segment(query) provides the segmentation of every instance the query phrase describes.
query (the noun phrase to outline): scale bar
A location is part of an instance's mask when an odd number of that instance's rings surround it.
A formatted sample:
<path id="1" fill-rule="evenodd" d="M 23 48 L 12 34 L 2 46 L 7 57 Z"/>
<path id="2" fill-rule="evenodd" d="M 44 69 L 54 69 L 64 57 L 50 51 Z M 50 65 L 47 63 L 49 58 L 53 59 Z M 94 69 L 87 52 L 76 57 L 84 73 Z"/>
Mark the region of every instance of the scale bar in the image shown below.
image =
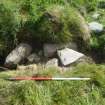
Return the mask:
<path id="1" fill-rule="evenodd" d="M 54 80 L 60 81 L 61 80 L 75 80 L 73 81 L 77 80 L 75 81 L 84 80 L 90 80 L 92 78 L 82 78 L 78 77 L 70 78 L 65 78 L 51 77 L 16 77 L 12 78 L 8 78 L 8 80 L 32 80 L 41 81 Z"/>

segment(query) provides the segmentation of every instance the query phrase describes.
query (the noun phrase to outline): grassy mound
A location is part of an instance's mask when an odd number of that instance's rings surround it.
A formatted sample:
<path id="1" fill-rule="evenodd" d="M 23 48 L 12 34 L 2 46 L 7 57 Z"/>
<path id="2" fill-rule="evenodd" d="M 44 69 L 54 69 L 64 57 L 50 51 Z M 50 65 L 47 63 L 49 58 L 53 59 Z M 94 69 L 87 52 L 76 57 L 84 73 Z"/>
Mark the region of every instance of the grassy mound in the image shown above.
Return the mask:
<path id="1" fill-rule="evenodd" d="M 57 43 L 73 41 L 73 40 L 77 40 L 79 38 L 85 41 L 89 41 L 90 37 L 90 33 L 88 29 L 87 25 L 84 19 L 79 13 L 77 10 L 71 7 L 66 6 L 54 5 L 48 8 L 47 9 L 44 13 L 42 17 L 39 19 L 37 27 L 38 27 L 38 33 L 40 33 L 40 35 L 39 35 L 43 41 L 57 42 Z"/>
<path id="2" fill-rule="evenodd" d="M 0 77 L 4 78 L 3 77 L 20 76 L 24 75 L 25 76 L 29 75 L 31 76 L 36 75 L 40 75 L 47 76 L 45 75 L 60 77 L 89 77 L 92 79 L 89 81 L 17 81 L 19 82 L 14 81 L 12 82 L 1 79 L 0 80 L 0 105 L 100 105 L 98 104 L 103 105 L 105 104 L 105 93 L 104 95 L 105 87 L 105 78 L 104 74 L 105 70 L 105 66 L 101 65 L 102 66 L 96 65 L 81 64 L 77 66 L 71 71 L 67 71 L 63 73 L 61 73 L 54 68 L 51 68 L 47 70 L 40 71 L 36 73 L 36 71 L 9 71 L 0 73 Z"/>

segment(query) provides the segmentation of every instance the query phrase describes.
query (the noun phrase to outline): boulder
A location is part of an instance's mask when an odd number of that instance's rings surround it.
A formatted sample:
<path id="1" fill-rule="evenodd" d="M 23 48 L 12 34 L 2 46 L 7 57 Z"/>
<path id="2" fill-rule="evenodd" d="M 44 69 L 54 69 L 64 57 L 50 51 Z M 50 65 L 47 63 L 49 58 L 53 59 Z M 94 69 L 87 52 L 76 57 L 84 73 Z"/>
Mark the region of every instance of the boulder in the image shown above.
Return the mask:
<path id="1" fill-rule="evenodd" d="M 85 55 L 83 54 L 68 48 L 64 48 L 66 49 L 58 50 L 57 53 L 59 58 L 62 64 L 62 65 L 66 66 L 77 61 L 79 59 Z"/>
<path id="2" fill-rule="evenodd" d="M 76 43 L 72 42 L 64 44 L 52 44 L 50 43 L 44 44 L 43 51 L 44 49 L 44 56 L 48 58 L 51 57 L 53 57 L 56 53 L 58 49 L 61 49 L 67 47 L 71 49 L 73 49 L 77 51 L 78 49 Z"/>
<path id="3" fill-rule="evenodd" d="M 44 44 L 43 48 L 44 52 L 44 56 L 47 58 L 54 56 L 55 52 L 56 53 L 58 46 L 57 44 Z"/>
<path id="4" fill-rule="evenodd" d="M 17 70 L 37 70 L 37 65 L 36 64 L 32 64 L 30 65 L 26 65 L 28 66 L 21 65 L 17 66 Z"/>
<path id="5" fill-rule="evenodd" d="M 90 23 L 89 24 L 89 29 L 94 32 L 98 33 L 103 31 L 104 29 L 103 25 L 97 22 L 92 22 Z"/>
<path id="6" fill-rule="evenodd" d="M 28 56 L 29 56 L 32 50 L 32 47 L 29 45 L 25 43 L 22 43 L 20 44 L 11 52 L 10 53 L 6 58 L 5 62 L 5 66 L 9 68 L 10 68 L 14 65 L 16 65 L 20 63 L 21 63 L 22 59 L 23 60 Z"/>
<path id="7" fill-rule="evenodd" d="M 35 53 L 33 53 L 27 57 L 28 63 L 39 63 L 40 61 L 40 57 Z"/>
<path id="8" fill-rule="evenodd" d="M 58 59 L 56 58 L 54 58 L 50 60 L 46 63 L 45 67 L 46 65 L 47 69 L 49 67 L 58 67 Z"/>

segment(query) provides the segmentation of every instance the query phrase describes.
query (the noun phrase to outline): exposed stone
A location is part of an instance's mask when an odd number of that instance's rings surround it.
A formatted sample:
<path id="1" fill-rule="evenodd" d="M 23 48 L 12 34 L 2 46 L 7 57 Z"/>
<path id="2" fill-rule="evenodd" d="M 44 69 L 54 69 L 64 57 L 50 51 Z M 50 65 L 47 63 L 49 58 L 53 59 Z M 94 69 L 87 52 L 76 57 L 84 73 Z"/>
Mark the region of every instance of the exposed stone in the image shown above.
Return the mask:
<path id="1" fill-rule="evenodd" d="M 36 53 L 32 53 L 30 56 L 29 55 L 27 59 L 29 63 L 39 63 L 40 62 L 40 58 Z"/>
<path id="2" fill-rule="evenodd" d="M 6 58 L 5 62 L 5 66 L 9 68 L 10 68 L 14 65 L 17 65 L 18 64 L 28 56 L 29 56 L 32 50 L 31 46 L 27 44 L 23 43 L 20 44 L 11 52 L 10 53 Z"/>
<path id="3" fill-rule="evenodd" d="M 72 42 L 64 44 L 53 44 L 47 43 L 49 44 L 44 44 L 44 48 L 43 46 L 44 52 L 44 56 L 48 58 L 51 57 L 53 57 L 56 53 L 58 49 L 61 49 L 67 47 L 71 49 L 73 49 L 77 51 L 78 48 L 77 47 L 76 43 Z"/>
<path id="4" fill-rule="evenodd" d="M 26 65 L 28 66 L 21 65 L 17 66 L 17 70 L 37 70 L 37 65 L 36 64 L 32 64 L 30 65 Z"/>
<path id="5" fill-rule="evenodd" d="M 58 46 L 55 44 L 44 44 L 43 51 L 44 49 L 44 56 L 48 58 L 49 57 L 55 56 L 54 55 L 56 51 Z"/>
<path id="6" fill-rule="evenodd" d="M 56 58 L 54 58 L 50 60 L 46 63 L 46 65 L 44 66 L 49 67 L 58 67 L 58 59 Z"/>
<path id="7" fill-rule="evenodd" d="M 103 25 L 97 22 L 92 22 L 90 23 L 89 24 L 89 29 L 94 32 L 98 33 L 103 31 L 104 28 Z"/>
<path id="8" fill-rule="evenodd" d="M 64 48 L 66 49 L 58 50 L 57 53 L 59 58 L 63 66 L 64 65 L 65 66 L 75 62 L 80 58 L 84 56 L 84 54 L 78 52 L 68 48 Z"/>

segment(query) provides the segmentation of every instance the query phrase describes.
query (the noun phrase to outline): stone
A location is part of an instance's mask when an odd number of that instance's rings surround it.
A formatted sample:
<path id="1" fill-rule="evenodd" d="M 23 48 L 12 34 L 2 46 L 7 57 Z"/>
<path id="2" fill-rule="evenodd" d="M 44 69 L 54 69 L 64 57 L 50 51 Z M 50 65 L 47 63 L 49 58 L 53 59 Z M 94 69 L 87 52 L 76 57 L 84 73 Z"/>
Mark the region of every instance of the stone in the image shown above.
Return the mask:
<path id="1" fill-rule="evenodd" d="M 58 59 L 56 58 L 54 58 L 50 60 L 46 63 L 45 67 L 46 65 L 47 69 L 49 67 L 58 67 Z"/>
<path id="2" fill-rule="evenodd" d="M 17 66 L 17 70 L 37 70 L 37 65 L 35 64 L 31 64 L 26 66 L 22 65 Z"/>
<path id="3" fill-rule="evenodd" d="M 78 51 L 78 47 L 76 43 L 72 42 L 71 42 L 67 44 L 66 43 L 65 47 Z"/>
<path id="4" fill-rule="evenodd" d="M 40 62 L 40 58 L 36 53 L 32 53 L 31 55 L 27 57 L 28 63 L 39 63 Z"/>
<path id="5" fill-rule="evenodd" d="M 99 13 L 95 13 L 92 15 L 93 19 L 98 19 L 100 15 Z"/>
<path id="6" fill-rule="evenodd" d="M 75 44 L 77 43 L 71 42 L 70 43 L 62 44 L 52 44 L 50 43 L 44 44 L 43 50 L 44 48 L 44 56 L 48 58 L 51 57 L 53 57 L 56 53 L 58 49 L 61 49 L 67 47 L 71 49 L 73 49 L 77 51 L 78 49 L 77 45 Z"/>
<path id="7" fill-rule="evenodd" d="M 44 44 L 43 51 L 44 49 L 44 56 L 48 58 L 54 56 L 55 52 L 56 53 L 58 45 L 56 44 Z"/>
<path id="8" fill-rule="evenodd" d="M 89 29 L 94 32 L 98 33 L 103 31 L 104 28 L 103 25 L 97 22 L 92 22 L 90 23 L 89 24 Z"/>
<path id="9" fill-rule="evenodd" d="M 5 66 L 9 68 L 10 68 L 14 65 L 16 65 L 20 63 L 21 63 L 22 59 L 23 60 L 28 56 L 29 56 L 32 50 L 32 48 L 29 44 L 23 43 L 20 44 L 11 52 L 10 53 L 6 58 L 5 62 Z"/>
<path id="10" fill-rule="evenodd" d="M 58 50 L 57 53 L 59 58 L 62 64 L 62 65 L 66 66 L 77 61 L 79 59 L 85 55 L 83 54 L 68 48 L 64 48 L 66 49 Z"/>

